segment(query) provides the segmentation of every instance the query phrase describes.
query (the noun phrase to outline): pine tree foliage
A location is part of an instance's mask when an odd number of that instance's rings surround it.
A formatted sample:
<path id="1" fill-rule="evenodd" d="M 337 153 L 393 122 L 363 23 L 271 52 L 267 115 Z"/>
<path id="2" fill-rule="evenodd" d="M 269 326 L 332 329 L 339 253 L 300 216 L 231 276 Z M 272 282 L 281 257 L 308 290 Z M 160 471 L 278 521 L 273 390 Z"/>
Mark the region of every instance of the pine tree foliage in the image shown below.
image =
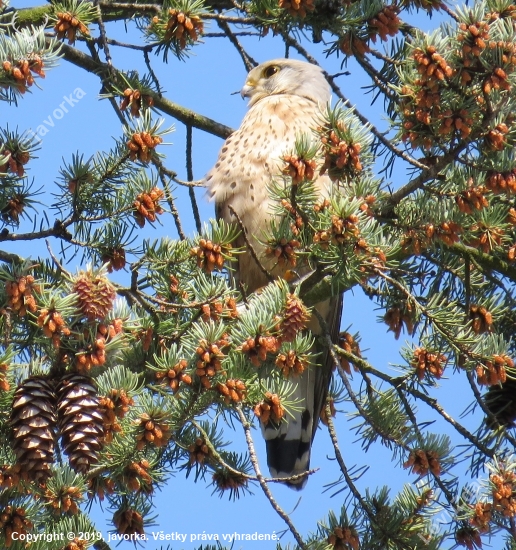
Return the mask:
<path id="1" fill-rule="evenodd" d="M 25 93 L 42 94 L 37 81 L 68 62 L 96 75 L 122 127 L 112 148 L 87 157 L 80 149 L 61 164 L 50 192 L 30 169 L 41 144 L 23 128 L 0 125 L 0 243 L 0 339 L 0 545 L 17 550 L 27 546 L 12 534 L 34 535 L 55 532 L 83 533 L 84 538 L 64 542 L 33 540 L 30 550 L 107 550 L 106 541 L 97 540 L 88 510 L 104 502 L 116 534 L 128 539 L 145 533 L 156 519 L 152 506 L 153 493 L 166 485 L 172 472 L 208 486 L 219 496 L 238 500 L 263 489 L 300 548 L 318 550 L 480 548 L 490 537 L 502 533 L 507 549 L 515 547 L 516 490 L 514 360 L 516 256 L 516 5 L 509 0 L 479 0 L 463 6 L 442 0 L 243 0 L 167 0 L 155 3 L 58 1 L 19 11 L 0 0 L 0 102 L 22 110 Z M 179 179 L 162 146 L 174 127 L 164 117 L 193 128 L 226 138 L 231 129 L 168 100 L 152 65 L 175 58 L 183 60 L 211 39 L 209 23 L 234 45 L 248 70 L 254 63 L 239 37 L 273 34 L 284 40 L 287 50 L 316 63 L 306 46 L 324 41 L 327 56 L 366 73 L 372 100 L 384 104 L 385 116 L 381 123 L 352 107 L 337 83 L 338 75 L 325 74 L 338 100 L 306 134 L 297 137 L 281 175 L 268 186 L 277 216 L 261 239 L 271 260 L 290 268 L 288 280 L 273 280 L 259 292 L 246 297 L 231 275 L 243 227 L 200 218 L 193 182 Z M 333 343 L 323 322 L 317 344 L 329 348 L 335 369 L 321 423 L 328 434 L 339 473 L 331 488 L 336 496 L 305 538 L 272 497 L 272 485 L 257 460 L 251 428 L 271 420 L 280 423 L 299 408 L 293 390 L 297 375 L 317 360 L 308 326 L 318 302 L 348 291 L 362 292 L 377 306 L 379 326 L 411 339 L 400 347 L 400 363 L 394 372 L 370 363 L 360 348 L 360 335 L 345 331 Z M 391 468 L 405 469 L 417 482 L 392 495 L 389 487 L 360 490 L 365 465 L 353 467 L 339 445 L 340 410 L 347 412 L 363 450 L 384 446 L 393 454 Z M 450 376 L 472 403 L 465 418 L 453 418 L 441 404 L 439 380 Z M 148 73 L 117 69 L 114 48 L 130 48 L 144 59 Z M 36 258 L 10 251 L 13 243 L 44 242 L 51 237 L 58 248 Z M 445 23 L 427 34 L 409 22 L 439 13 Z M 330 197 L 320 197 L 313 180 L 323 172 L 335 183 Z M 178 211 L 174 194 L 177 185 L 188 187 L 192 210 Z M 125 43 L 109 37 L 131 19 L 137 25 L 139 44 L 132 28 Z M 233 430 L 245 430 L 248 452 L 238 454 L 231 445 Z M 475 490 L 456 470 L 463 459 L 481 490 Z M 155 237 L 162 223 L 174 228 L 169 237 Z M 195 220 L 196 234 L 182 229 L 186 218 Z M 391 186 L 391 174 L 404 172 L 406 179 Z M 443 434 L 432 422 L 442 419 L 450 430 Z M 422 407 L 434 415 L 431 421 L 419 417 Z M 191 172 L 191 142 L 185 158 Z"/>

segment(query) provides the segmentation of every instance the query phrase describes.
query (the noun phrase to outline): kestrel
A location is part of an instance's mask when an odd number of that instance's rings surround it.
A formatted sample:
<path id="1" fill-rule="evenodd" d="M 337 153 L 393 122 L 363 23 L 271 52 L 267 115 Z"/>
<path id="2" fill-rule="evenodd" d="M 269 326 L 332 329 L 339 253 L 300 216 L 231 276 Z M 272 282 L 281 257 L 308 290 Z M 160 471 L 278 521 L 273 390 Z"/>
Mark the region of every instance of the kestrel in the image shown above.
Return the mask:
<path id="1" fill-rule="evenodd" d="M 330 88 L 320 68 L 308 63 L 290 59 L 277 59 L 260 64 L 249 72 L 241 96 L 249 98 L 249 109 L 240 126 L 225 142 L 214 167 L 205 178 L 210 198 L 215 199 L 216 217 L 230 223 L 241 223 L 246 234 L 240 236 L 237 245 L 245 248 L 247 243 L 251 244 L 258 258 L 267 271 L 277 278 L 283 276 L 287 268 L 264 255 L 266 248 L 260 240 L 274 216 L 267 188 L 273 180 L 279 178 L 286 162 L 280 159 L 293 151 L 297 135 L 310 133 L 320 120 L 321 114 L 331 99 Z M 268 466 L 273 477 L 291 477 L 304 473 L 309 469 L 310 449 L 327 392 L 331 373 L 331 365 L 325 353 L 318 355 L 322 364 L 312 365 L 301 374 L 290 380 L 297 386 L 292 399 L 298 400 L 301 410 L 279 424 L 271 422 L 261 427 L 266 441 Z M 251 252 L 248 250 L 239 255 L 235 276 L 238 283 L 250 294 L 269 283 L 267 276 L 257 263 Z M 340 300 L 336 298 L 317 305 L 317 309 L 333 332 L 338 331 L 340 320 Z M 317 176 L 315 186 L 325 195 L 331 183 L 327 176 Z M 307 480 L 305 475 L 287 483 L 296 490 L 302 488 Z M 316 334 L 321 331 L 317 320 L 313 318 L 309 328 Z"/>

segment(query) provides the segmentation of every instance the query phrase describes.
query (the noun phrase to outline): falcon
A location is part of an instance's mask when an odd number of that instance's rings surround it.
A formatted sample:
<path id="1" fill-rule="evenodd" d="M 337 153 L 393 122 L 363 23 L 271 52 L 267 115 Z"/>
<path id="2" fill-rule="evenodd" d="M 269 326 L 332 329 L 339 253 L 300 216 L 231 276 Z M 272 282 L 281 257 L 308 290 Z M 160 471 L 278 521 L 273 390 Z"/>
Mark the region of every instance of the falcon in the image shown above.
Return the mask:
<path id="1" fill-rule="evenodd" d="M 260 64 L 250 71 L 241 92 L 242 97 L 249 98 L 248 111 L 239 128 L 225 141 L 215 165 L 205 178 L 209 197 L 215 201 L 216 217 L 230 223 L 240 223 L 244 232 L 236 244 L 245 250 L 238 257 L 238 264 L 234 275 L 236 282 L 250 294 L 269 283 L 267 276 L 257 263 L 255 256 L 265 269 L 275 277 L 283 277 L 287 268 L 265 257 L 265 246 L 261 240 L 274 216 L 268 187 L 274 179 L 278 179 L 286 163 L 281 158 L 293 152 L 296 139 L 300 134 L 310 134 L 321 118 L 321 111 L 325 109 L 331 98 L 330 88 L 320 68 L 308 63 L 291 59 L 277 59 Z M 286 483 L 294 489 L 302 489 L 308 476 L 301 476 L 309 469 L 311 445 L 328 389 L 331 372 L 331 362 L 326 351 L 318 355 L 318 365 L 312 365 L 301 374 L 291 379 L 296 388 L 292 398 L 298 400 L 301 410 L 279 424 L 270 422 L 261 428 L 266 441 L 268 467 L 273 477 L 289 478 L 299 476 Z M 333 336 L 338 330 L 340 321 L 340 298 L 334 298 L 315 306 L 330 328 Z M 328 177 L 319 175 L 314 182 L 319 191 L 327 195 L 331 183 Z M 313 315 L 309 328 L 315 334 L 322 332 L 317 320 Z M 250 251 L 247 242 L 251 245 L 255 254 Z"/>

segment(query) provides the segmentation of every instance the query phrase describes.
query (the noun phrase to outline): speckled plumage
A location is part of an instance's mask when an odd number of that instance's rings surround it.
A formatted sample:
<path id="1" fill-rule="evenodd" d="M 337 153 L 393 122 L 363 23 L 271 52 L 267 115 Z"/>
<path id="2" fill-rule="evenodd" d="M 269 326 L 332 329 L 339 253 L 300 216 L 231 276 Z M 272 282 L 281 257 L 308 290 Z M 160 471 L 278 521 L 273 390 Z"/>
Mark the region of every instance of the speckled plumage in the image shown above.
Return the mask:
<path id="1" fill-rule="evenodd" d="M 236 220 L 230 209 L 235 210 L 243 225 L 248 239 L 264 267 L 275 276 L 281 276 L 287 267 L 277 265 L 273 259 L 263 257 L 264 246 L 259 242 L 272 218 L 271 205 L 267 189 L 272 179 L 278 178 L 285 163 L 280 157 L 293 152 L 296 135 L 312 132 L 331 96 L 328 84 L 319 68 L 304 62 L 287 59 L 278 59 L 261 64 L 249 73 L 241 94 L 250 98 L 249 109 L 240 126 L 226 141 L 212 170 L 205 176 L 209 197 L 215 200 L 217 217 L 233 224 Z M 286 477 L 302 473 L 309 468 L 310 448 L 329 381 L 329 370 L 325 360 L 324 365 L 311 367 L 291 382 L 297 383 L 295 398 L 299 398 L 304 409 L 294 418 L 282 423 L 280 427 L 270 424 L 263 431 L 267 441 L 268 463 L 273 476 Z M 239 256 L 236 278 L 250 293 L 269 283 L 266 277 L 248 250 Z M 339 300 L 334 299 L 316 307 L 332 328 L 338 326 Z M 332 184 L 327 176 L 319 176 L 315 183 L 323 193 Z M 306 479 L 289 485 L 301 489 Z M 242 235 L 237 245 L 246 247 L 245 240 Z M 311 329 L 316 333 L 320 330 L 316 323 L 312 323 Z"/>
<path id="2" fill-rule="evenodd" d="M 256 251 L 263 251 L 257 240 L 265 228 L 263 222 L 271 217 L 270 201 L 267 188 L 273 178 L 278 176 L 285 163 L 280 160 L 280 156 L 293 149 L 296 133 L 309 130 L 314 124 L 313 119 L 317 112 L 317 105 L 304 98 L 288 95 L 278 95 L 264 98 L 250 108 L 239 129 L 228 138 L 222 149 L 216 165 L 206 178 L 216 202 L 217 217 L 230 221 L 236 221 L 228 209 L 230 205 L 238 214 Z M 245 256 L 240 258 L 239 277 L 241 281 L 245 282 L 251 292 L 267 283 L 265 276 L 252 259 Z M 272 269 L 272 262 L 266 262 L 266 267 Z"/>

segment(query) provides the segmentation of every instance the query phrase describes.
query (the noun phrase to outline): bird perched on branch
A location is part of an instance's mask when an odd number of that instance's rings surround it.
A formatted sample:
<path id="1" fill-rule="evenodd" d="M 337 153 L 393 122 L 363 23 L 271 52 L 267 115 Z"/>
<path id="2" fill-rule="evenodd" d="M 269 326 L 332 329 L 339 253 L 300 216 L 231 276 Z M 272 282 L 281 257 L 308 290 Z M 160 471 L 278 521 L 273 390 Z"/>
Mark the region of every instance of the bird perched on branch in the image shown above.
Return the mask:
<path id="1" fill-rule="evenodd" d="M 240 126 L 224 143 L 215 166 L 205 177 L 210 197 L 214 199 L 217 218 L 242 225 L 245 235 L 240 235 L 238 245 L 248 250 L 239 255 L 235 278 L 250 294 L 269 283 L 267 271 L 275 277 L 283 277 L 288 268 L 264 256 L 265 247 L 260 240 L 273 217 L 268 187 L 274 179 L 280 177 L 285 164 L 282 158 L 293 151 L 296 139 L 301 134 L 311 134 L 331 98 L 330 88 L 320 68 L 305 62 L 289 59 L 277 59 L 260 64 L 250 71 L 241 92 L 242 97 L 249 98 L 249 109 Z M 319 365 L 312 365 L 301 374 L 290 380 L 297 386 L 292 399 L 298 399 L 301 410 L 279 424 L 268 422 L 262 429 L 266 441 L 269 470 L 274 477 L 293 477 L 309 470 L 310 449 L 327 393 L 331 372 L 331 364 L 327 351 L 318 355 Z M 340 321 L 340 298 L 334 298 L 315 306 L 334 334 L 338 330 Z M 332 184 L 328 177 L 319 175 L 315 177 L 315 186 L 322 192 Z M 301 476 L 287 483 L 295 489 L 303 488 L 307 476 Z M 322 328 L 313 316 L 309 327 L 316 335 Z"/>

